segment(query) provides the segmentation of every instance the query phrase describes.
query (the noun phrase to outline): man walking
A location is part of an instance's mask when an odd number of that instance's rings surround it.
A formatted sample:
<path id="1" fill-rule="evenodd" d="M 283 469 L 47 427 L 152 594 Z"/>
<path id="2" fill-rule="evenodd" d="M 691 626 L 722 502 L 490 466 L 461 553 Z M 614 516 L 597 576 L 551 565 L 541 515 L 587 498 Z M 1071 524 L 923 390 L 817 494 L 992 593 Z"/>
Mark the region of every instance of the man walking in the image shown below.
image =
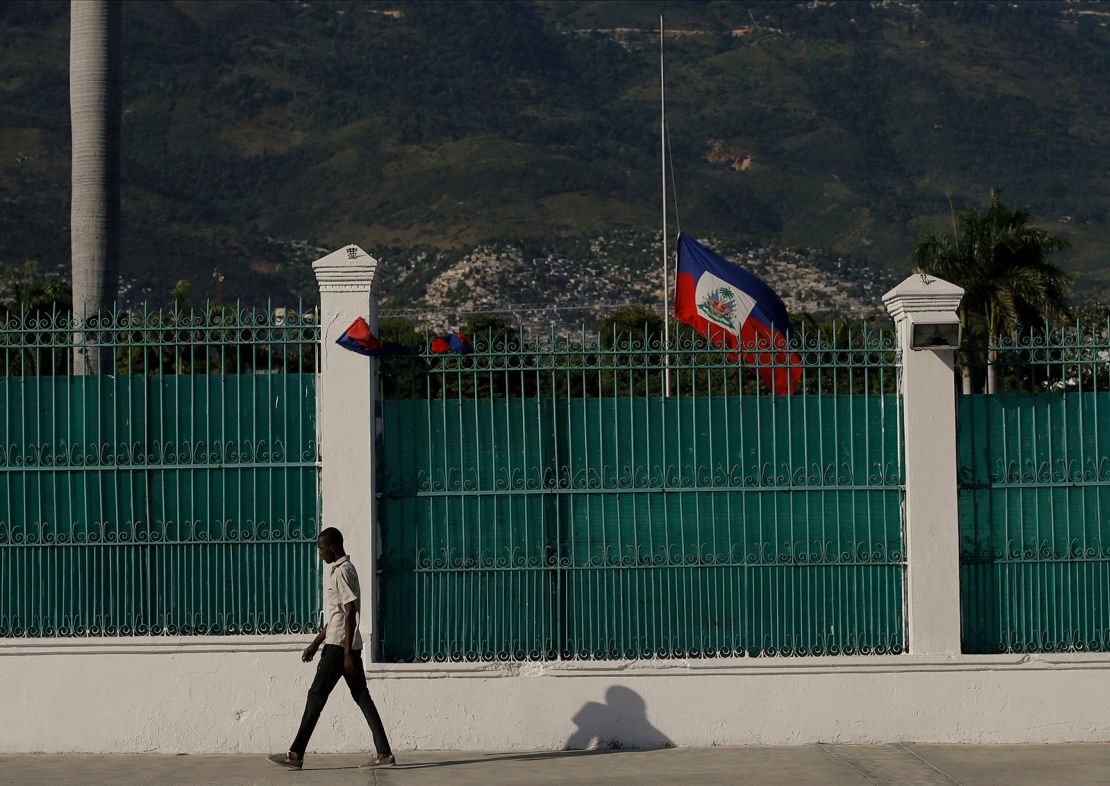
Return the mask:
<path id="1" fill-rule="evenodd" d="M 310 663 L 322 643 L 323 649 L 315 678 L 309 691 L 305 708 L 298 733 L 287 754 L 270 754 L 269 760 L 282 766 L 297 769 L 301 768 L 308 743 L 330 693 L 342 676 L 368 722 L 377 754 L 361 767 L 377 767 L 393 765 L 395 760 L 376 707 L 368 691 L 361 656 L 362 642 L 357 624 L 360 602 L 360 587 L 356 570 L 344 551 L 342 534 L 336 528 L 325 528 L 317 538 L 317 549 L 324 562 L 324 628 L 302 654 L 302 661 Z"/>

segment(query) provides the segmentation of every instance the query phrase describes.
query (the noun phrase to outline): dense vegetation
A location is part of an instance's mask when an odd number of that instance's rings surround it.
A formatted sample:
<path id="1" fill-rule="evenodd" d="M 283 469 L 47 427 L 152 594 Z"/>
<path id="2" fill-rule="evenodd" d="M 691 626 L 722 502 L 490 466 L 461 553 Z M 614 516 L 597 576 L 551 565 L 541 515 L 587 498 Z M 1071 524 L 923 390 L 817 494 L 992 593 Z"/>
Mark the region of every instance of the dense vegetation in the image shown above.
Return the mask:
<path id="1" fill-rule="evenodd" d="M 581 247 L 583 238 L 658 227 L 658 12 L 676 34 L 667 41 L 671 134 L 682 226 L 700 235 L 827 249 L 876 265 L 907 270 L 915 238 L 947 225 L 951 193 L 957 209 L 982 202 L 993 185 L 1071 243 L 1059 259 L 1077 278 L 1077 295 L 1107 299 L 1110 238 L 1110 8 L 1097 3 L 610 3 L 604 2 L 352 3 L 298 2 L 128 3 L 124 9 L 124 278 L 131 295 L 169 301 L 175 280 L 191 277 L 196 301 L 214 295 L 213 268 L 223 270 L 222 296 L 257 302 L 310 293 L 313 251 L 353 241 L 391 261 L 438 249 L 437 264 L 481 242 L 511 241 L 538 247 Z M 68 5 L 63 2 L 10 2 L 0 6 L 0 200 L 0 262 L 9 269 L 34 259 L 45 273 L 68 265 Z M 435 269 L 409 279 L 410 297 Z"/>

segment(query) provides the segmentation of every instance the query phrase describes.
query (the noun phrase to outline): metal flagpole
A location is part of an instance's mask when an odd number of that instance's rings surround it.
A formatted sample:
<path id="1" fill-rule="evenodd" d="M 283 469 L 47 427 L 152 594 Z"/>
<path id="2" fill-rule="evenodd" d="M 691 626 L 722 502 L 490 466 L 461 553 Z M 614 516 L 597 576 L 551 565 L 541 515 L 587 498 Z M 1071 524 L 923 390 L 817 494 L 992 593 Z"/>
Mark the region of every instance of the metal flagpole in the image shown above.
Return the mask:
<path id="1" fill-rule="evenodd" d="M 663 272 L 663 305 L 665 350 L 669 350 L 669 330 L 670 316 L 668 303 L 669 299 L 669 279 L 667 245 L 667 200 L 666 159 L 667 147 L 666 142 L 663 46 L 664 38 L 664 17 L 660 13 L 660 85 L 661 107 L 661 159 L 662 181 L 662 250 Z M 670 375 L 670 360 L 669 351 L 666 351 L 665 357 L 664 380 L 665 385 L 664 397 L 669 397 L 671 392 Z"/>

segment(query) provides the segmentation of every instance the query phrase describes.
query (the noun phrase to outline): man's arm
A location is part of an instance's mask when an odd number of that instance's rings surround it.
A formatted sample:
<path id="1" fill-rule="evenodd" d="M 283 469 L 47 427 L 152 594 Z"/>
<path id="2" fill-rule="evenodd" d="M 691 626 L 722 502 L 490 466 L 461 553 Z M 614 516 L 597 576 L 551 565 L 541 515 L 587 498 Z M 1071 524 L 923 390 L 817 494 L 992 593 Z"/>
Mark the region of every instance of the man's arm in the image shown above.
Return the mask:
<path id="1" fill-rule="evenodd" d="M 302 653 L 302 661 L 307 663 L 311 661 L 326 637 L 326 623 L 324 627 L 321 631 Z"/>
<path id="2" fill-rule="evenodd" d="M 353 640 L 357 626 L 358 599 L 346 603 L 343 607 L 344 615 L 344 636 L 343 640 L 344 656 L 344 672 L 351 673 L 354 669 L 353 659 L 351 655 Z"/>

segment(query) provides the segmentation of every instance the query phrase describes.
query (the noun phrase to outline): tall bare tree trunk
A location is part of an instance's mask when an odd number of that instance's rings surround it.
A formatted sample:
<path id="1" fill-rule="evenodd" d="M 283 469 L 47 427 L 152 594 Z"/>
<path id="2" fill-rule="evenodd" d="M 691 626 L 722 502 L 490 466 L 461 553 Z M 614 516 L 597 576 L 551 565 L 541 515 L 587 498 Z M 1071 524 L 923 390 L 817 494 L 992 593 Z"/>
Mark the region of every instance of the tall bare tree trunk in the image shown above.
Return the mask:
<path id="1" fill-rule="evenodd" d="M 71 0 L 70 89 L 72 153 L 71 260 L 74 316 L 79 319 L 90 318 L 112 306 L 118 290 L 120 219 L 120 163 L 121 85 L 120 73 L 121 9 L 119 0 Z M 74 373 L 80 375 L 112 371 L 112 354 L 85 346 L 85 336 L 79 333 L 75 339 Z"/>

